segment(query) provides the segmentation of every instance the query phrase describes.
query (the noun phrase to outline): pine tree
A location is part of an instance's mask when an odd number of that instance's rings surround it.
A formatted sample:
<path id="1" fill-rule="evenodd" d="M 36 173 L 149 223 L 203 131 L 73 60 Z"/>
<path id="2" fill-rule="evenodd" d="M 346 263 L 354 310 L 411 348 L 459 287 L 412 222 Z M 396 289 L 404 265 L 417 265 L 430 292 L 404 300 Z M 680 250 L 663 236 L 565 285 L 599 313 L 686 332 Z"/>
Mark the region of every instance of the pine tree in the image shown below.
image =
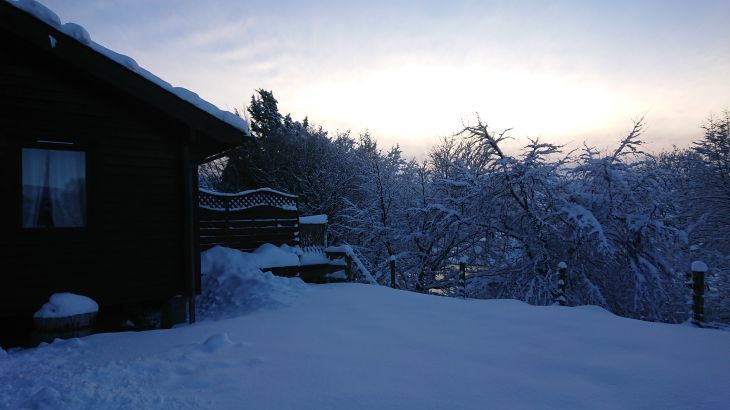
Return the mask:
<path id="1" fill-rule="evenodd" d="M 259 138 L 271 138 L 276 136 L 281 132 L 283 125 L 283 118 L 278 109 L 278 102 L 274 97 L 273 92 L 262 89 L 258 89 L 251 99 L 251 103 L 248 109 L 250 115 L 251 125 L 251 129 L 254 135 Z"/>

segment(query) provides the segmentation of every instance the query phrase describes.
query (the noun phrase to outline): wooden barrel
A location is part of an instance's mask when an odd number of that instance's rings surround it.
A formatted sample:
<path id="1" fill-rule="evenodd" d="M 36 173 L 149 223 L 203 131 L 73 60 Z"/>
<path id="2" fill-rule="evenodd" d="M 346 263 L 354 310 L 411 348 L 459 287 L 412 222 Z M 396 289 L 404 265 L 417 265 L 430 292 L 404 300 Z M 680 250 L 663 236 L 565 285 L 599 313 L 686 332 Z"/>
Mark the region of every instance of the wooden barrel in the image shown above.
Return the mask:
<path id="1" fill-rule="evenodd" d="M 98 312 L 91 312 L 87 313 L 61 317 L 34 317 L 34 322 L 36 330 L 40 332 L 55 332 L 82 329 L 92 326 L 97 316 Z"/>

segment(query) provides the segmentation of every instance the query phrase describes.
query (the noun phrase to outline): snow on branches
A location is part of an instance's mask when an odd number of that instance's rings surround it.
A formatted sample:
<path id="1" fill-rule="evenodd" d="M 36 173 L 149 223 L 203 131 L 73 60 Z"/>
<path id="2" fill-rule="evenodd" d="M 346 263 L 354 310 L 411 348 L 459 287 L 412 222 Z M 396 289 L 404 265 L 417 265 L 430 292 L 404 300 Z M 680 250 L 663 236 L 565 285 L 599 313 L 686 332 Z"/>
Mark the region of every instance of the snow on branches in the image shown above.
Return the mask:
<path id="1" fill-rule="evenodd" d="M 709 261 L 710 294 L 730 294 L 727 271 L 730 261 L 726 237 L 713 226 L 727 227 L 728 203 L 728 116 L 708 121 L 705 138 L 696 144 L 695 150 L 649 155 L 642 149 L 643 118 L 635 122 L 614 149 L 603 152 L 586 145 L 580 150 L 564 152 L 566 147 L 531 138 L 520 150 L 504 149 L 511 130 L 494 131 L 479 116 L 455 135 L 440 139 L 423 161 L 407 160 L 398 147 L 383 149 L 367 132 L 355 138 L 348 131 L 331 136 L 321 128 L 280 115 L 272 93 L 260 89 L 249 110 L 258 148 L 236 151 L 221 162 L 213 183 L 243 189 L 264 185 L 299 194 L 306 213 L 329 215 L 331 243 L 348 243 L 380 284 L 447 296 L 460 294 L 459 264 L 466 259 L 466 292 L 470 297 L 519 299 L 536 304 L 553 304 L 558 290 L 558 263 L 565 262 L 570 268 L 560 289 L 564 305 L 593 304 L 603 306 L 617 314 L 656 321 L 681 322 L 687 316 L 685 277 L 691 258 Z M 717 297 L 718 310 L 730 310 L 728 297 Z"/>

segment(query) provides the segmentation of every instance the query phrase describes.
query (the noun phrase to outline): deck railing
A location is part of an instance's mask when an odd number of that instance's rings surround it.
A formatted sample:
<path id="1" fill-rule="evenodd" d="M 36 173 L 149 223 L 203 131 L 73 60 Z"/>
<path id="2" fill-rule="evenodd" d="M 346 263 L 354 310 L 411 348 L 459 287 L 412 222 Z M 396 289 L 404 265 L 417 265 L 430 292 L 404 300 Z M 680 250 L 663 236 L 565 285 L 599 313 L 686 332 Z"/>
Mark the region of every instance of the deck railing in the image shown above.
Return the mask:
<path id="1" fill-rule="evenodd" d="M 218 245 L 249 252 L 254 250 L 264 243 L 270 243 L 278 245 L 285 244 L 292 246 L 299 245 L 299 232 L 297 196 L 265 188 L 236 193 L 220 193 L 201 189 L 199 193 L 199 237 L 202 250 Z"/>
<path id="2" fill-rule="evenodd" d="M 299 246 L 300 260 L 296 266 L 280 266 L 265 269 L 281 276 L 297 276 L 306 281 L 318 283 L 346 281 L 377 284 L 350 246 L 328 247 L 327 238 L 327 215 L 298 216 L 297 196 L 265 188 L 235 193 L 221 193 L 200 189 L 199 194 L 199 207 L 198 211 L 199 235 L 201 251 L 219 245 L 251 253 L 265 243 L 277 245 Z"/>

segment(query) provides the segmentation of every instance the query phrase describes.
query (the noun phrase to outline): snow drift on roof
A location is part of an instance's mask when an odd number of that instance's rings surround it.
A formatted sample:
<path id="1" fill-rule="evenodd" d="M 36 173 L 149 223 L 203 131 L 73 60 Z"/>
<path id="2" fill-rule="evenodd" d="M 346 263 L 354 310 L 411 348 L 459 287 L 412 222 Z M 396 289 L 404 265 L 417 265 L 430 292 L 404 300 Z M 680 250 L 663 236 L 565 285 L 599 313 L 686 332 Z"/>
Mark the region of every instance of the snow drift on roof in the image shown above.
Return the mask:
<path id="1" fill-rule="evenodd" d="M 196 93 L 181 87 L 175 87 L 139 66 L 133 58 L 114 52 L 97 43 L 93 42 L 87 30 L 78 24 L 72 23 L 62 24 L 59 17 L 50 9 L 34 0 L 6 0 L 7 2 L 24 11 L 81 43 L 150 81 L 169 92 L 245 133 L 249 134 L 248 123 L 242 118 L 230 112 L 222 110 L 211 103 L 199 97 Z"/>

